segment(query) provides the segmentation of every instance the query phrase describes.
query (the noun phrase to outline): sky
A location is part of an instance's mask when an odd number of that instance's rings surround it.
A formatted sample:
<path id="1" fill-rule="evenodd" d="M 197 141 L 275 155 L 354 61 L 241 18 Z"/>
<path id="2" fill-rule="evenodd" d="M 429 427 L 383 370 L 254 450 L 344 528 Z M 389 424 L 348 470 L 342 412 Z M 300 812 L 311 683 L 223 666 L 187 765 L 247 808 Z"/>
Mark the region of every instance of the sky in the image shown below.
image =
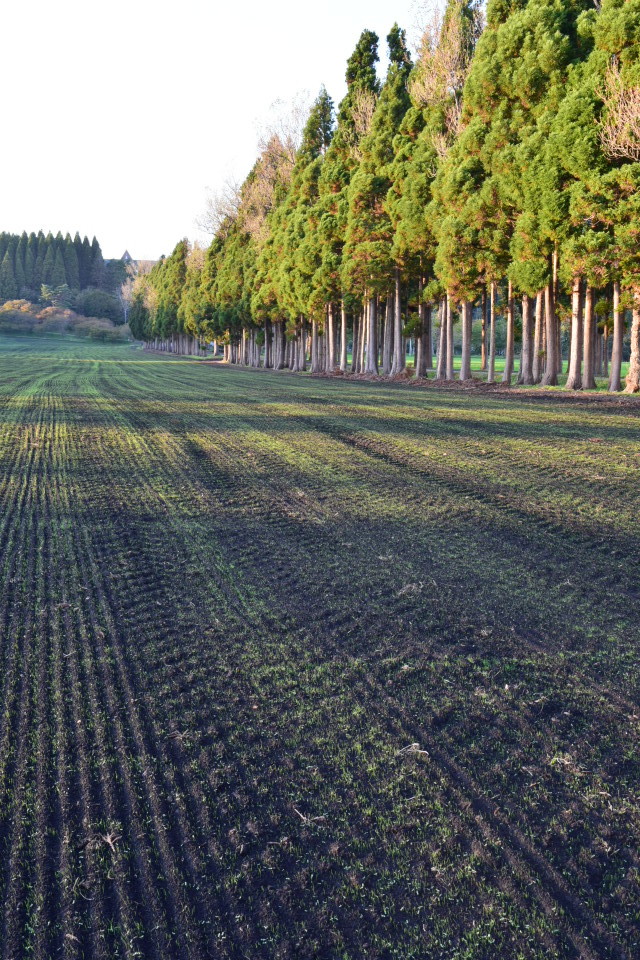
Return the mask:
<path id="1" fill-rule="evenodd" d="M 292 0 L 207 0 L 153 0 L 111 0 L 107 5 L 89 0 L 33 0 L 29 3 L 8 3 L 3 10 L 3 51 L 1 60 L 3 137 L 0 183 L 0 229 L 19 233 L 38 229 L 96 235 L 106 257 L 120 257 L 126 248 L 135 259 L 155 259 L 170 252 L 181 237 L 204 239 L 196 225 L 206 206 L 207 194 L 220 188 L 227 178 L 244 179 L 256 156 L 261 123 L 274 113 L 273 104 L 305 93 L 312 100 L 324 83 L 337 105 L 345 91 L 345 64 L 364 28 L 378 32 L 384 54 L 386 36 L 395 20 L 414 36 L 423 4 L 416 0 L 327 0 L 318 5 Z"/>

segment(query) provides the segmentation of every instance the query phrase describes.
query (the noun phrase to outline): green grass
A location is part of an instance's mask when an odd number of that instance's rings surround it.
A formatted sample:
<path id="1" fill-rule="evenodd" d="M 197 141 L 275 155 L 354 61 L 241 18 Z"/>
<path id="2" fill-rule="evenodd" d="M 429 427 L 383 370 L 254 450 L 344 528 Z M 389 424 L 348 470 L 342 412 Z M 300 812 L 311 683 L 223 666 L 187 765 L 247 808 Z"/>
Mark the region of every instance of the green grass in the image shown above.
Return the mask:
<path id="1" fill-rule="evenodd" d="M 54 339 L 0 339 L 0 531 L 3 571 L 0 587 L 0 957 L 378 958 L 467 960 L 636 957 L 640 951 L 639 786 L 640 460 L 637 402 L 627 398 L 479 394 L 251 371 L 147 355 L 137 349 Z"/>

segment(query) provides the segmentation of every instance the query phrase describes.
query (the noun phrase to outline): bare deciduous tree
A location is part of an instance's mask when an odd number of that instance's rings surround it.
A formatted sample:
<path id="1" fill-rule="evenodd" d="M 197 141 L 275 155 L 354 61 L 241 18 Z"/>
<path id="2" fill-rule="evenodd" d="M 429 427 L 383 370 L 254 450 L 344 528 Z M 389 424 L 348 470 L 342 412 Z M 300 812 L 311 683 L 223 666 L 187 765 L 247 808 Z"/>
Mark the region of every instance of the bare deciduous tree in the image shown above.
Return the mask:
<path id="1" fill-rule="evenodd" d="M 204 214 L 197 220 L 197 226 L 206 234 L 219 235 L 239 219 L 243 229 L 260 244 L 266 237 L 266 217 L 273 206 L 279 189 L 286 189 L 290 182 L 296 158 L 309 112 L 309 94 L 301 93 L 288 103 L 279 100 L 272 104 L 268 120 L 259 128 L 258 143 L 259 156 L 251 172 L 242 185 L 232 179 L 227 179 L 221 188 L 208 196 Z"/>
<path id="2" fill-rule="evenodd" d="M 609 158 L 640 161 L 640 87 L 624 85 L 618 64 L 614 61 L 609 67 L 605 76 L 604 87 L 601 93 L 605 108 L 599 130 L 601 143 L 604 151 Z"/>
<path id="3" fill-rule="evenodd" d="M 252 172 L 243 185 L 241 197 L 241 218 L 243 228 L 260 244 L 266 237 L 266 219 L 275 202 L 279 188 L 286 189 L 290 182 L 295 158 L 287 145 L 283 144 L 278 135 L 274 133 L 264 146 Z"/>
<path id="4" fill-rule="evenodd" d="M 228 178 L 221 188 L 211 193 L 207 198 L 204 212 L 196 221 L 197 227 L 204 233 L 211 236 L 215 236 L 222 230 L 225 223 L 231 223 L 235 221 L 239 213 L 241 202 L 241 185 L 232 178 Z"/>
<path id="5" fill-rule="evenodd" d="M 418 47 L 418 59 L 409 84 L 409 91 L 413 101 L 418 106 L 425 107 L 441 105 L 445 106 L 445 131 L 434 136 L 434 147 L 439 157 L 444 157 L 453 141 L 459 132 L 462 120 L 462 92 L 477 41 L 484 27 L 484 13 L 479 5 L 471 9 L 471 19 L 464 9 L 464 0 L 458 0 L 443 12 L 440 7 L 425 3 L 421 8 L 425 24 Z"/>
<path id="6" fill-rule="evenodd" d="M 281 162 L 292 170 L 295 162 L 297 152 L 301 144 L 303 132 L 309 115 L 310 107 L 310 98 L 307 92 L 300 92 L 290 101 L 277 100 L 271 105 L 269 118 L 259 128 L 258 146 L 259 152 L 263 154 L 271 148 L 274 140 L 278 142 L 281 155 Z"/>

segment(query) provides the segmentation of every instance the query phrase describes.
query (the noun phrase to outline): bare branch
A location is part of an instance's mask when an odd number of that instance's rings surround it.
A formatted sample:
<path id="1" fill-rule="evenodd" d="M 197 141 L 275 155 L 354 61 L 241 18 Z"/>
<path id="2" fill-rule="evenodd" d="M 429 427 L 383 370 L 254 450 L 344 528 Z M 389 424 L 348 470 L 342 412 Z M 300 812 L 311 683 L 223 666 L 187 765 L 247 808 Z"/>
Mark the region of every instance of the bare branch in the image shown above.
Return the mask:
<path id="1" fill-rule="evenodd" d="M 445 157 L 460 131 L 462 123 L 462 94 L 477 41 L 484 27 L 484 14 L 479 5 L 473 9 L 471 21 L 464 13 L 462 0 L 457 0 L 443 13 L 440 8 L 424 4 L 422 8 L 426 20 L 418 50 L 418 60 L 409 83 L 409 91 L 414 103 L 421 107 L 442 107 L 444 111 L 443 129 L 433 134 L 432 141 L 435 153 L 440 160 Z"/>
<path id="2" fill-rule="evenodd" d="M 362 159 L 362 150 L 361 145 L 363 140 L 370 132 L 377 99 L 375 92 L 365 89 L 357 89 L 352 94 L 352 109 L 353 129 L 348 132 L 347 137 L 348 147 L 351 154 L 358 162 Z"/>
<path id="3" fill-rule="evenodd" d="M 260 152 L 264 153 L 275 138 L 280 144 L 283 154 L 293 166 L 297 152 L 301 144 L 303 132 L 309 115 L 310 107 L 310 98 L 307 91 L 298 93 L 291 101 L 276 100 L 271 106 L 269 119 L 259 127 L 258 147 Z"/>
<path id="4" fill-rule="evenodd" d="M 418 50 L 418 61 L 410 82 L 409 90 L 414 103 L 424 107 L 445 103 L 450 97 L 460 103 L 463 88 L 468 72 L 475 46 L 484 26 L 484 15 L 480 7 L 474 8 L 472 21 L 468 21 L 463 14 L 463 0 L 457 0 L 444 12 L 438 7 L 425 6 L 424 16 L 426 20 Z"/>
<path id="5" fill-rule="evenodd" d="M 604 87 L 601 93 L 605 108 L 603 117 L 599 127 L 600 140 L 605 154 L 612 159 L 626 159 L 634 161 L 640 161 L 640 87 L 636 86 L 625 87 L 621 75 L 619 66 L 615 61 L 609 67 L 605 76 Z"/>
<path id="6" fill-rule="evenodd" d="M 234 222 L 237 218 L 240 209 L 241 199 L 241 185 L 234 179 L 228 178 L 220 189 L 213 192 L 207 197 L 204 213 L 196 220 L 196 225 L 203 233 L 213 236 L 217 235 L 226 222 Z"/>

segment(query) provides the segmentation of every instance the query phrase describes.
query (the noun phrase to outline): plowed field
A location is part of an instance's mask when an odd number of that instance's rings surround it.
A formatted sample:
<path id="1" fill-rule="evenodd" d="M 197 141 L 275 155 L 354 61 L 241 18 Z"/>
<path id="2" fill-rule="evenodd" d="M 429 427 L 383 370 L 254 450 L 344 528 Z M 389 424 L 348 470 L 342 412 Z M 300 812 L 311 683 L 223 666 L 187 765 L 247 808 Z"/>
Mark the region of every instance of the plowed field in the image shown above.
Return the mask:
<path id="1" fill-rule="evenodd" d="M 0 951 L 1 958 L 176 958 L 362 958 L 631 960 L 640 955 L 640 582 L 640 436 L 637 404 L 625 398 L 585 400 L 533 394 L 502 396 L 328 380 L 148 357 L 136 349 L 6 337 L 0 341 Z"/>

